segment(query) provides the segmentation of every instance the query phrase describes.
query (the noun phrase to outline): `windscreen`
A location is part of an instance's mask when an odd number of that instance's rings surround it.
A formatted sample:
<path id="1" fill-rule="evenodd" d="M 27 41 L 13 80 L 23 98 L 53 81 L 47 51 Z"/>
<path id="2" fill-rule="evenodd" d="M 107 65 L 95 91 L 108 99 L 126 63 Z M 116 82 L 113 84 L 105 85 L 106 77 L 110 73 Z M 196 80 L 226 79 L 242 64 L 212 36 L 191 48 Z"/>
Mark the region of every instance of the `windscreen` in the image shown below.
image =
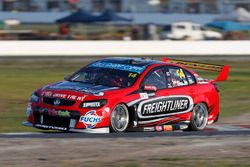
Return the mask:
<path id="1" fill-rule="evenodd" d="M 134 65 L 123 64 L 104 62 L 95 62 L 95 63 L 88 65 L 72 76 L 71 75 L 70 81 L 75 82 L 79 82 L 88 84 L 99 85 L 107 86 L 112 87 L 121 87 L 123 88 L 132 86 L 138 78 L 143 71 L 144 71 L 145 67 L 136 66 Z"/>

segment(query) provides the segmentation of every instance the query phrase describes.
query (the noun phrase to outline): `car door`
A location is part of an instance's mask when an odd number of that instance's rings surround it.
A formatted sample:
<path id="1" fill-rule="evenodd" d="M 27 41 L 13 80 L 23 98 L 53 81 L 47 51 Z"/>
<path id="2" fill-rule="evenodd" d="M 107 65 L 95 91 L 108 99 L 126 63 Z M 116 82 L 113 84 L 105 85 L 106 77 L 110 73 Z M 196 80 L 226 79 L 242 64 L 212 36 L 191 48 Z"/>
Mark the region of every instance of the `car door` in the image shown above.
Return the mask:
<path id="1" fill-rule="evenodd" d="M 191 96 L 192 92 L 187 95 L 183 89 L 188 89 L 188 82 L 185 75 L 183 70 L 178 68 L 174 66 L 170 68 L 170 73 L 169 68 L 165 66 L 161 66 L 150 71 L 145 77 L 141 85 L 141 89 L 142 93 L 146 93 L 148 98 L 138 104 L 137 111 L 139 123 L 148 126 L 156 124 L 163 124 L 171 121 L 176 120 L 175 115 L 189 112 L 192 109 L 193 101 Z M 176 87 L 176 82 L 173 81 L 179 77 L 181 76 L 183 84 L 181 85 L 184 87 Z"/>
<path id="2" fill-rule="evenodd" d="M 158 114 L 154 105 L 159 101 L 162 96 L 167 96 L 166 90 L 167 88 L 166 76 L 165 71 L 165 66 L 161 66 L 153 69 L 145 76 L 140 86 L 140 94 L 143 94 L 146 98 L 138 104 L 137 111 L 138 119 L 138 123 L 143 126 L 149 126 L 153 124 L 158 124 L 158 121 L 164 119 L 164 116 L 158 116 Z"/>
<path id="3" fill-rule="evenodd" d="M 193 99 L 197 91 L 195 86 L 196 80 L 195 82 L 195 77 L 188 71 L 178 66 L 167 66 L 166 71 L 167 85 L 168 83 L 167 88 L 168 86 L 167 93 L 170 95 L 187 95 L 192 97 Z"/>

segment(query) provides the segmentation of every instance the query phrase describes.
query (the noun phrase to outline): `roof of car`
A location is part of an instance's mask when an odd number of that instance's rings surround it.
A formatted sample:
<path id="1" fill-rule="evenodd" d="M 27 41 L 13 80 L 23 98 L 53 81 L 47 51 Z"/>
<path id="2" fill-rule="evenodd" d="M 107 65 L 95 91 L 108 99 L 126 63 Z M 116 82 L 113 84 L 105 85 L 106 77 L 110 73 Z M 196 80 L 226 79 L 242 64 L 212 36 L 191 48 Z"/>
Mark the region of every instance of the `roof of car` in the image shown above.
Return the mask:
<path id="1" fill-rule="evenodd" d="M 154 64 L 159 64 L 163 63 L 160 61 L 144 58 L 139 58 L 123 57 L 113 57 L 109 58 L 105 58 L 98 61 L 104 62 L 115 63 L 123 64 L 132 65 L 141 66 L 139 67 L 145 66 L 143 67 L 148 66 Z"/>

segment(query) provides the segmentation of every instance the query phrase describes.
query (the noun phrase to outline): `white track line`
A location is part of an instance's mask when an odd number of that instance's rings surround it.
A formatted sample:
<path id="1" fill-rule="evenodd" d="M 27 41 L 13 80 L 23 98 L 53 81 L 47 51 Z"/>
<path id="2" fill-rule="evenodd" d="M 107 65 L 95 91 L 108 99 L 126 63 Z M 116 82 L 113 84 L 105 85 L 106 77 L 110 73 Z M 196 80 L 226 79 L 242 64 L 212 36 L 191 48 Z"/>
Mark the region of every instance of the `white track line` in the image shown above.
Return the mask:
<path id="1" fill-rule="evenodd" d="M 18 132 L 14 133 L 15 132 L 11 133 L 0 133 L 2 135 L 35 135 L 44 134 L 41 132 Z"/>

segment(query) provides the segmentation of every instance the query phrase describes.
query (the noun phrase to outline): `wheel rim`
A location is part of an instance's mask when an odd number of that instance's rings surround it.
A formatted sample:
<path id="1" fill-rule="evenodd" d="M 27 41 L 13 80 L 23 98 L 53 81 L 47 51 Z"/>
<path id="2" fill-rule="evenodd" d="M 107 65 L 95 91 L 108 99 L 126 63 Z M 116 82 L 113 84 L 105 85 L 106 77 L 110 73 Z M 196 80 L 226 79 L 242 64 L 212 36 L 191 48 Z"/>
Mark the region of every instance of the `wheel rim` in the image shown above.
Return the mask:
<path id="1" fill-rule="evenodd" d="M 120 132 L 124 131 L 127 127 L 128 126 L 129 118 L 128 112 L 127 108 L 123 105 L 120 105 L 116 106 L 112 112 L 111 117 L 111 123 L 114 130 Z"/>
<path id="2" fill-rule="evenodd" d="M 201 129 L 205 128 L 206 124 L 207 124 L 208 117 L 208 113 L 206 107 L 202 104 L 197 104 L 194 109 L 194 123 L 197 128 Z"/>

